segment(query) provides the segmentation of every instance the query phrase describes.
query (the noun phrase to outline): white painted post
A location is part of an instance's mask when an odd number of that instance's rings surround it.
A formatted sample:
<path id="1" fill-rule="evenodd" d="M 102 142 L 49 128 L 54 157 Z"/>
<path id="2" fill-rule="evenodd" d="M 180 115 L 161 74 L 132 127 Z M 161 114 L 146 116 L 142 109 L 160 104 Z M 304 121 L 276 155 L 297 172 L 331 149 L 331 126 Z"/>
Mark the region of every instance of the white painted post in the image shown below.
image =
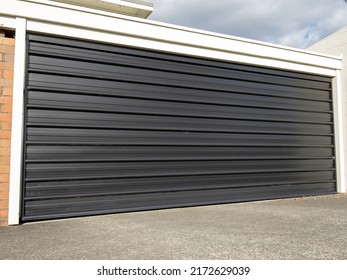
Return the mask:
<path id="1" fill-rule="evenodd" d="M 26 52 L 26 19 L 22 18 L 16 18 L 15 47 L 14 74 L 12 119 L 11 150 L 10 173 L 9 202 L 8 225 L 14 225 L 19 224 L 21 205 L 21 186 L 22 176 L 23 144 L 24 107 L 24 96 L 25 74 Z"/>
<path id="2" fill-rule="evenodd" d="M 336 163 L 337 188 L 337 192 L 342 193 L 346 193 L 345 178 L 345 160 L 344 141 L 343 137 L 344 135 L 343 130 L 344 124 L 343 122 L 342 88 L 341 70 L 336 70 L 336 76 L 333 81 L 333 105 L 334 117 L 335 139 Z"/>

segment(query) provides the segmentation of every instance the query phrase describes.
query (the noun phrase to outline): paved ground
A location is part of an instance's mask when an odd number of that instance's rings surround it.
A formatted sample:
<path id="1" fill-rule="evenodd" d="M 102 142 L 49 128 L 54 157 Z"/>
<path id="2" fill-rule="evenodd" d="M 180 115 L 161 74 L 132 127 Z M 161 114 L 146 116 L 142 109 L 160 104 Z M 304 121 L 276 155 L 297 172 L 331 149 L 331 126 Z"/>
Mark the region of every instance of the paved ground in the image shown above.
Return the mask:
<path id="1" fill-rule="evenodd" d="M 157 259 L 303 259 L 347 259 L 347 195 L 333 195 L 310 198 L 269 201 L 261 202 L 178 209 L 112 215 L 27 224 L 19 226 L 0 228 L 0 259 Z"/>

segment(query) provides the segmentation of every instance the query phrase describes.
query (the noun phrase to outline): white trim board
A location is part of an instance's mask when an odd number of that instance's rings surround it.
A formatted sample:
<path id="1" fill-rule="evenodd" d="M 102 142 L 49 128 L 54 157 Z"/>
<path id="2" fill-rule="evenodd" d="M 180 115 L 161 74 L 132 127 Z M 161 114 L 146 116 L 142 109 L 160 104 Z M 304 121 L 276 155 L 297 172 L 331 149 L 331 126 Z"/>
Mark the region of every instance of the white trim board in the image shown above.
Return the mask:
<path id="1" fill-rule="evenodd" d="M 15 29 L 17 24 L 17 22 L 15 18 L 11 17 L 4 16 L 0 16 L 0 28 L 9 29 Z M 0 13 L 1 15 L 1 11 Z"/>
<path id="2" fill-rule="evenodd" d="M 337 188 L 337 192 L 342 193 L 346 193 L 345 176 L 345 163 L 344 158 L 345 160 L 344 139 L 343 140 L 344 132 L 344 128 L 343 124 L 344 120 L 343 114 L 342 95 L 342 90 L 341 86 L 342 82 L 341 71 L 336 69 L 336 76 L 333 80 L 333 91 L 332 89 L 333 95 L 333 101 L 334 123 L 335 149 L 335 153 L 336 159 L 335 158 L 336 166 Z"/>
<path id="3" fill-rule="evenodd" d="M 26 52 L 26 19 L 21 18 L 17 18 L 16 32 L 14 69 L 13 90 L 12 124 L 11 145 L 10 177 L 9 196 L 9 203 L 8 224 L 11 225 L 19 224 L 21 199 L 22 170 L 23 150 L 24 114 L 24 95 Z"/>
<path id="4" fill-rule="evenodd" d="M 153 11 L 153 6 L 151 3 L 138 1 L 139 3 L 129 1 L 117 0 L 54 0 L 20 0 L 22 1 L 33 2 L 41 4 L 59 7 L 63 7 L 67 8 L 71 10 L 84 11 L 91 13 L 112 16 L 116 14 L 120 14 L 124 15 L 133 16 L 140 18 L 147 18 Z"/>

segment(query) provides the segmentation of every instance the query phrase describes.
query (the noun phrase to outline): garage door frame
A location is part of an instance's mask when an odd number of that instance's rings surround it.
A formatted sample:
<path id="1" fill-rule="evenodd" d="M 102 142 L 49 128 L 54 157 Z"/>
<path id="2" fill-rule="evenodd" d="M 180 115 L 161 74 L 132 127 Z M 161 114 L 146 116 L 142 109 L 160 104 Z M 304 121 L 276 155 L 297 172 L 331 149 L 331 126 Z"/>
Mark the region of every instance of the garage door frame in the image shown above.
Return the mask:
<path id="1" fill-rule="evenodd" d="M 331 78 L 269 68 L 227 63 L 105 44 L 101 44 L 30 33 L 28 37 L 29 43 L 26 125 L 26 141 L 22 222 L 26 221 L 131 211 L 214 204 L 308 195 L 333 193 L 336 184 L 334 162 L 331 90 Z M 106 154 L 100 151 L 100 145 L 105 148 Z M 77 150 L 83 148 L 82 156 Z M 184 150 L 189 145 L 191 151 Z"/>

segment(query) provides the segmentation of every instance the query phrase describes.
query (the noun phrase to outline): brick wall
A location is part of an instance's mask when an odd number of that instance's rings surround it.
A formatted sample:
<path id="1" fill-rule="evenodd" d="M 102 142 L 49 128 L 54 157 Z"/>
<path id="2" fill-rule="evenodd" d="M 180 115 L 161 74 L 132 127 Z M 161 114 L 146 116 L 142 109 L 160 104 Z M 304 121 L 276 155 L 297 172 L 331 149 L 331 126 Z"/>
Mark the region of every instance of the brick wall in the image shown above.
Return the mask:
<path id="1" fill-rule="evenodd" d="M 0 226 L 7 225 L 8 213 L 9 185 L 10 161 L 10 152 L 12 113 L 12 104 L 13 82 L 14 56 L 14 49 L 15 39 L 6 37 L 4 32 L 0 32 L 0 127 L 1 131 L 0 138 Z"/>

